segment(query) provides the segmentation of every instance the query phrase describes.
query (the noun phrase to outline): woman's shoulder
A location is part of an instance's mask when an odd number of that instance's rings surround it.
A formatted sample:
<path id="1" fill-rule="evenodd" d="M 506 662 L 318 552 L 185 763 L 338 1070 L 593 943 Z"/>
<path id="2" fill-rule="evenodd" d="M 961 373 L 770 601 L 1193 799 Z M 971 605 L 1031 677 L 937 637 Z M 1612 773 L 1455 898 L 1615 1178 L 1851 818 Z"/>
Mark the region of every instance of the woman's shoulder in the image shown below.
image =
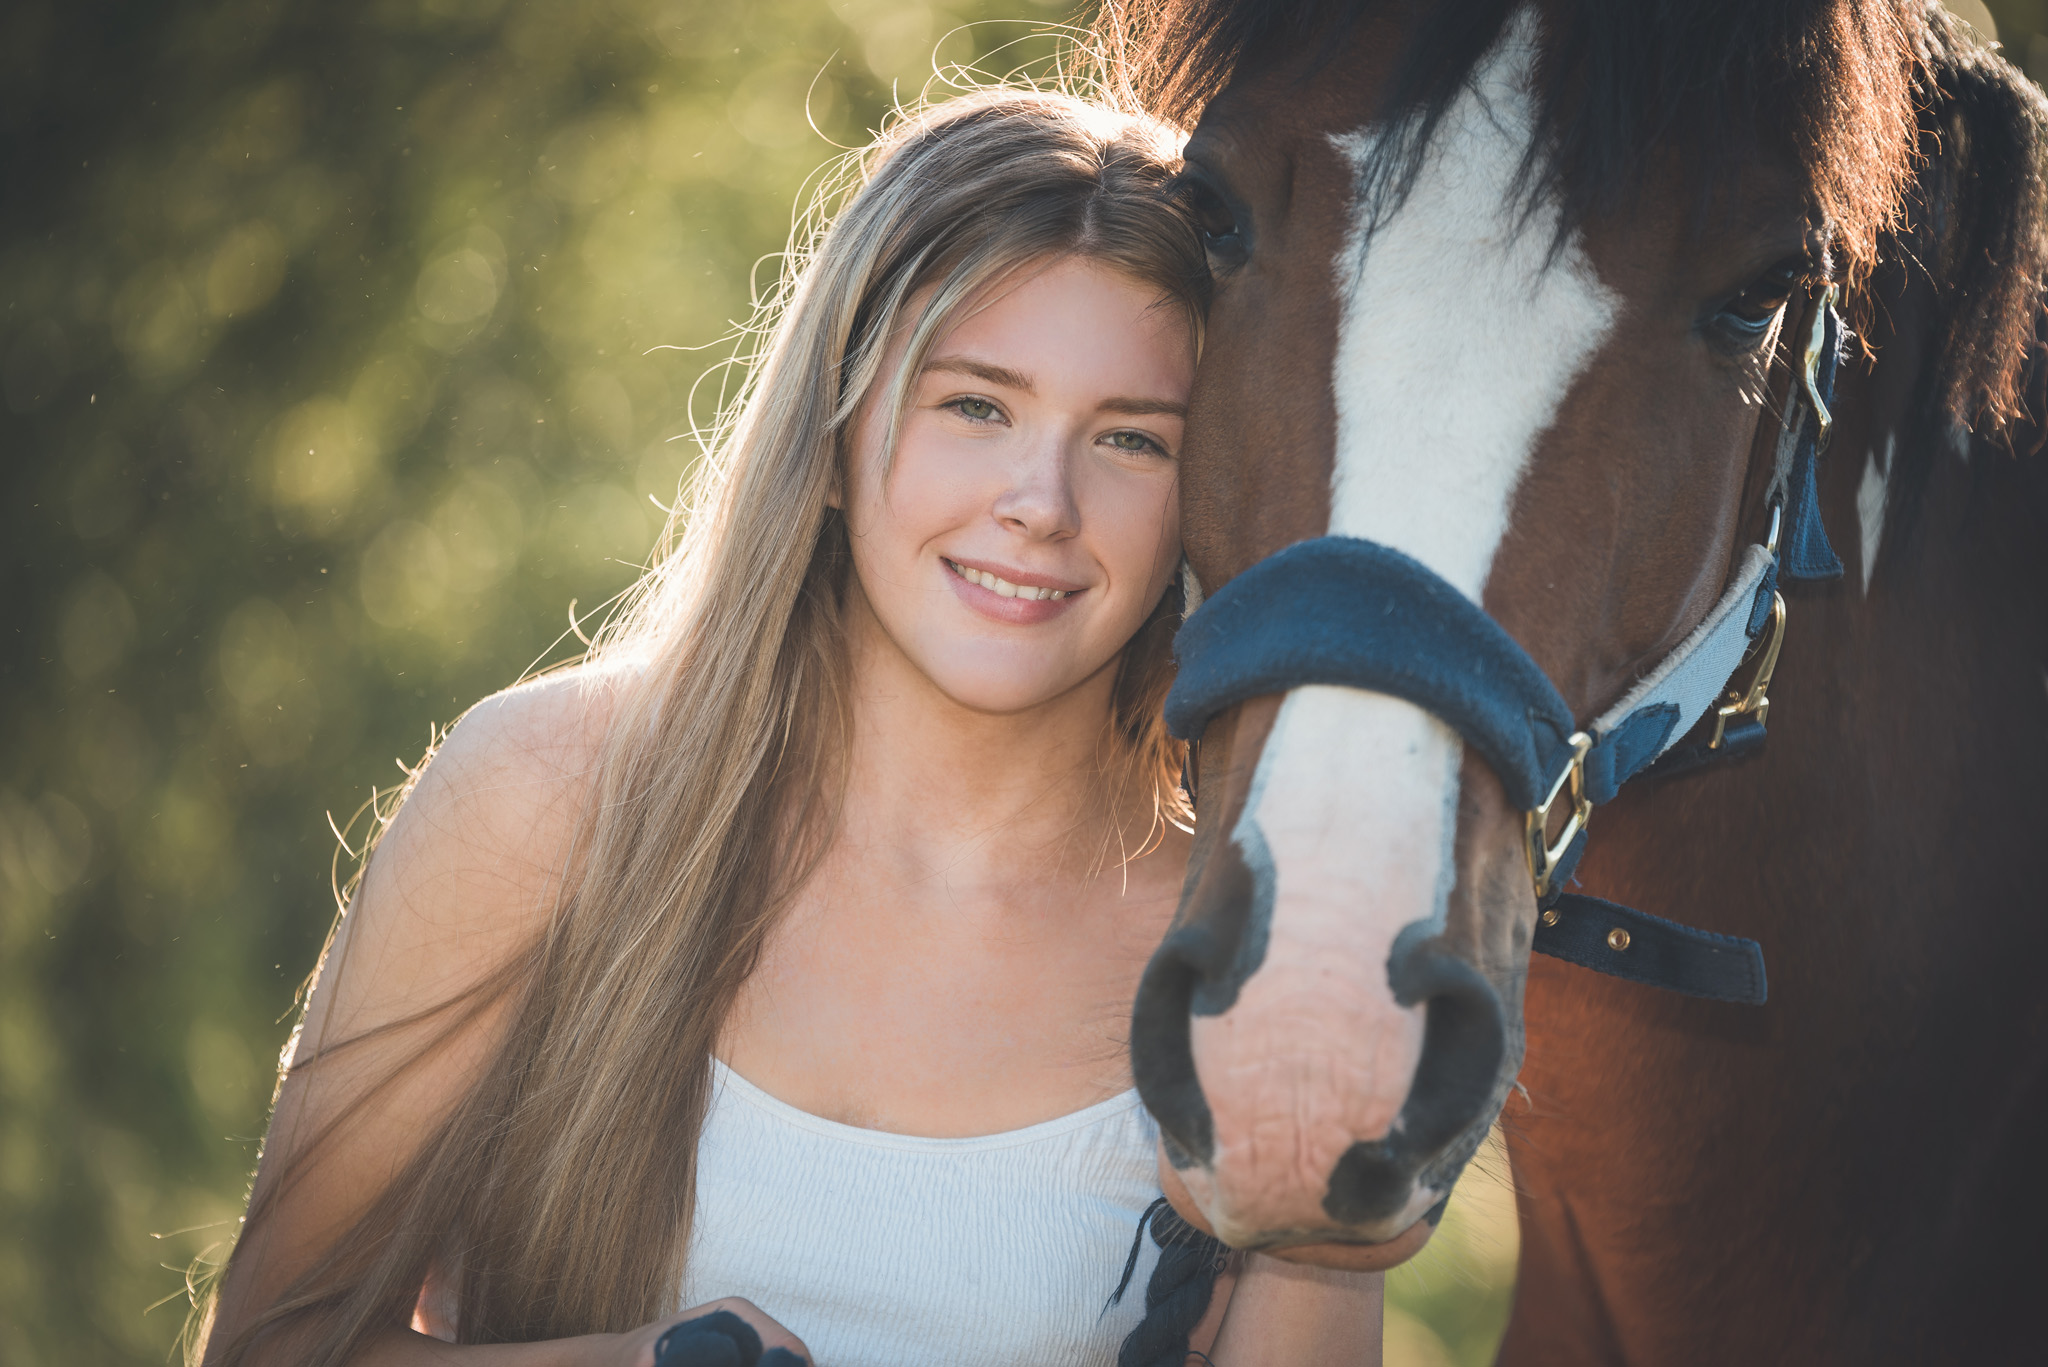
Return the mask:
<path id="1" fill-rule="evenodd" d="M 541 933 L 573 871 L 577 836 L 596 783 L 605 732 L 620 700 L 622 679 L 617 675 L 570 668 L 501 692 L 471 707 L 430 755 L 376 846 L 344 919 L 337 947 L 346 942 L 352 960 L 373 966 L 368 974 L 351 974 L 369 999 L 356 1002 L 373 1017 L 401 1016 L 414 1006 L 458 992 L 519 952 Z"/>
<path id="2" fill-rule="evenodd" d="M 324 1243 L 353 1222 L 486 1068 L 518 999 L 518 972 L 558 905 L 619 693 L 616 680 L 588 671 L 564 671 L 491 697 L 470 710 L 429 757 L 383 832 L 316 973 L 301 1029 L 295 1036 L 258 1174 L 256 1205 L 279 1231 L 254 1259 L 238 1252 L 226 1304 L 264 1304 L 315 1262 Z"/>
<path id="3" fill-rule="evenodd" d="M 561 670 L 495 694 L 472 707 L 452 728 L 428 760 L 389 831 L 389 838 L 419 855 L 428 844 L 436 856 L 464 863 L 481 857 L 496 867 L 520 853 L 530 855 L 572 830 L 596 780 L 605 734 L 618 706 L 623 680 L 619 674 L 578 668 Z"/>
<path id="4" fill-rule="evenodd" d="M 413 795 L 415 799 L 434 793 L 478 799 L 493 807 L 522 808 L 538 796 L 544 803 L 554 790 L 571 790 L 589 781 L 627 678 L 621 671 L 576 667 L 555 671 L 493 694 L 474 705 L 453 726 L 431 756 Z"/>

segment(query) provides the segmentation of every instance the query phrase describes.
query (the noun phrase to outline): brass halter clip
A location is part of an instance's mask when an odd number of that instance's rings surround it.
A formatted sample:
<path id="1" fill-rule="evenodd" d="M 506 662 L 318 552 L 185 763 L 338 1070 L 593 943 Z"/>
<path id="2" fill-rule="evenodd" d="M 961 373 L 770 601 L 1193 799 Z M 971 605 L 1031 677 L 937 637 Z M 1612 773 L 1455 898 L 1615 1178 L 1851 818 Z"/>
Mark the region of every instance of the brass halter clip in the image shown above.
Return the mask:
<path id="1" fill-rule="evenodd" d="M 1757 668 L 1747 689 L 1731 689 L 1717 712 L 1709 749 L 1721 748 L 1729 722 L 1753 716 L 1760 725 L 1767 721 L 1770 705 L 1768 693 L 1784 638 L 1787 609 L 1782 593 L 1774 593 L 1770 616 L 1760 650 L 1755 653 Z M 1819 390 L 1819 369 L 1825 344 L 1828 315 L 1840 295 L 1837 286 L 1831 282 L 1824 287 L 1813 311 L 1811 324 L 1802 355 L 1801 373 L 1806 398 L 1813 410 L 1816 423 L 1816 451 L 1825 448 L 1832 431 L 1832 415 Z M 1774 499 L 1766 548 L 1774 555 L 1778 552 L 1783 504 Z"/>
<path id="2" fill-rule="evenodd" d="M 1572 757 L 1541 804 L 1527 813 L 1525 852 L 1538 899 L 1549 897 L 1557 867 L 1575 839 L 1587 826 L 1593 804 L 1585 795 L 1584 761 L 1593 744 L 1592 736 L 1582 731 L 1571 736 Z M 1568 783 L 1571 790 L 1572 812 L 1556 842 L 1548 839 L 1548 827 L 1551 814 Z"/>
<path id="3" fill-rule="evenodd" d="M 1717 709 L 1715 725 L 1708 749 L 1718 749 L 1722 746 L 1728 723 L 1746 716 L 1753 716 L 1760 725 L 1767 721 L 1770 705 L 1768 691 L 1784 638 L 1787 609 L 1782 594 L 1774 592 L 1771 611 L 1758 659 L 1757 670 L 1746 690 L 1730 689 L 1726 703 Z"/>
<path id="4" fill-rule="evenodd" d="M 1826 338 L 1826 328 L 1828 315 L 1839 296 L 1838 287 L 1830 281 L 1824 288 L 1813 310 L 1810 331 L 1804 346 L 1802 358 L 1802 378 L 1806 397 L 1814 412 L 1817 425 L 1816 451 L 1825 449 L 1831 435 L 1832 413 L 1819 392 L 1819 369 Z"/>

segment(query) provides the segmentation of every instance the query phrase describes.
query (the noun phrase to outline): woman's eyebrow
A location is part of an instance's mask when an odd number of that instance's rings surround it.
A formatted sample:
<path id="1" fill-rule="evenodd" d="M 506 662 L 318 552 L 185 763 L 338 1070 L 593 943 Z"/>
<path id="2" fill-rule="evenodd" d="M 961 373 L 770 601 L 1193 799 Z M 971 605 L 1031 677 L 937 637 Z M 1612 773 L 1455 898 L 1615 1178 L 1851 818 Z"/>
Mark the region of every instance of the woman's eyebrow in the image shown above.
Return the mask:
<path id="1" fill-rule="evenodd" d="M 932 359 L 924 367 L 925 372 L 952 372 L 978 378 L 988 383 L 1032 394 L 1036 393 L 1033 379 L 1019 371 L 961 356 L 947 356 Z"/>
<path id="2" fill-rule="evenodd" d="M 963 356 L 946 356 L 933 359 L 924 368 L 925 372 L 945 372 L 966 375 L 999 386 L 1035 395 L 1035 384 L 1031 377 L 1019 371 Z M 1184 419 L 1188 410 L 1185 403 L 1159 398 L 1115 397 L 1101 401 L 1099 411 L 1129 416 L 1168 415 Z"/>

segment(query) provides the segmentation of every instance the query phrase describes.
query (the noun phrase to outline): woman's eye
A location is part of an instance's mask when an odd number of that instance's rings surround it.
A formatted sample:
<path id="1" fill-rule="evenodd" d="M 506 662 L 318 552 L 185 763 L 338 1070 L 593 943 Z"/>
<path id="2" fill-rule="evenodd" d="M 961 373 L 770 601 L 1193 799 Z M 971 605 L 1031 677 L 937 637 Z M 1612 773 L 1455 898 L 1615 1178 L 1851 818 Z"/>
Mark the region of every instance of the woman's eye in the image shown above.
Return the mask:
<path id="1" fill-rule="evenodd" d="M 999 416 L 999 411 L 991 401 L 977 398 L 964 398 L 955 401 L 950 405 L 964 416 L 975 421 L 991 421 Z"/>
<path id="2" fill-rule="evenodd" d="M 1163 450 L 1155 440 L 1141 433 L 1130 431 L 1120 431 L 1109 434 L 1107 440 L 1115 448 L 1122 451 L 1135 453 L 1150 452 L 1164 454 Z"/>
<path id="3" fill-rule="evenodd" d="M 1803 258 L 1788 258 L 1774 265 L 1722 306 L 1714 320 L 1739 339 L 1754 340 L 1766 333 L 1798 287 L 1808 265 Z"/>

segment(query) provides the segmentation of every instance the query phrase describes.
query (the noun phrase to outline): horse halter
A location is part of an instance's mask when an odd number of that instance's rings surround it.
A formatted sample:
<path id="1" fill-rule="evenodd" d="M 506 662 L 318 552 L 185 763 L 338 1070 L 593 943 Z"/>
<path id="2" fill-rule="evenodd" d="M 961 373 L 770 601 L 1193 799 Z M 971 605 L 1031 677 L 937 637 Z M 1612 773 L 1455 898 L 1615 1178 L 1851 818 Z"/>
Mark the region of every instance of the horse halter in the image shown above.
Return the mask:
<path id="1" fill-rule="evenodd" d="M 1511 801 L 1526 813 L 1525 851 L 1540 910 L 1532 949 L 1607 974 L 1696 996 L 1759 1005 L 1768 994 L 1761 947 L 1751 940 L 1699 930 L 1565 889 L 1584 850 L 1591 812 L 1637 775 L 1680 773 L 1753 755 L 1765 741 L 1769 686 L 1783 639 L 1787 610 L 1777 580 L 1831 579 L 1843 573 L 1820 520 L 1815 466 L 1833 426 L 1830 405 L 1845 332 L 1830 283 L 1813 305 L 1797 383 L 1783 420 L 1767 497 L 1769 533 L 1738 555 L 1732 580 L 1705 619 L 1618 701 L 1581 730 L 1569 705 L 1527 652 L 1478 605 L 1421 563 L 1390 547 L 1359 538 L 1324 536 L 1288 546 L 1229 580 L 1187 618 L 1174 642 L 1180 669 L 1164 710 L 1172 734 L 1195 741 L 1213 716 L 1250 698 L 1312 684 L 1344 685 L 1400 697 L 1436 715 L 1489 761 Z M 1676 745 L 1713 708 L 1711 738 L 1691 746 Z M 1748 659 L 1756 665 L 1747 687 L 1729 686 Z M 1560 834 L 1547 833 L 1561 801 L 1570 805 Z"/>

